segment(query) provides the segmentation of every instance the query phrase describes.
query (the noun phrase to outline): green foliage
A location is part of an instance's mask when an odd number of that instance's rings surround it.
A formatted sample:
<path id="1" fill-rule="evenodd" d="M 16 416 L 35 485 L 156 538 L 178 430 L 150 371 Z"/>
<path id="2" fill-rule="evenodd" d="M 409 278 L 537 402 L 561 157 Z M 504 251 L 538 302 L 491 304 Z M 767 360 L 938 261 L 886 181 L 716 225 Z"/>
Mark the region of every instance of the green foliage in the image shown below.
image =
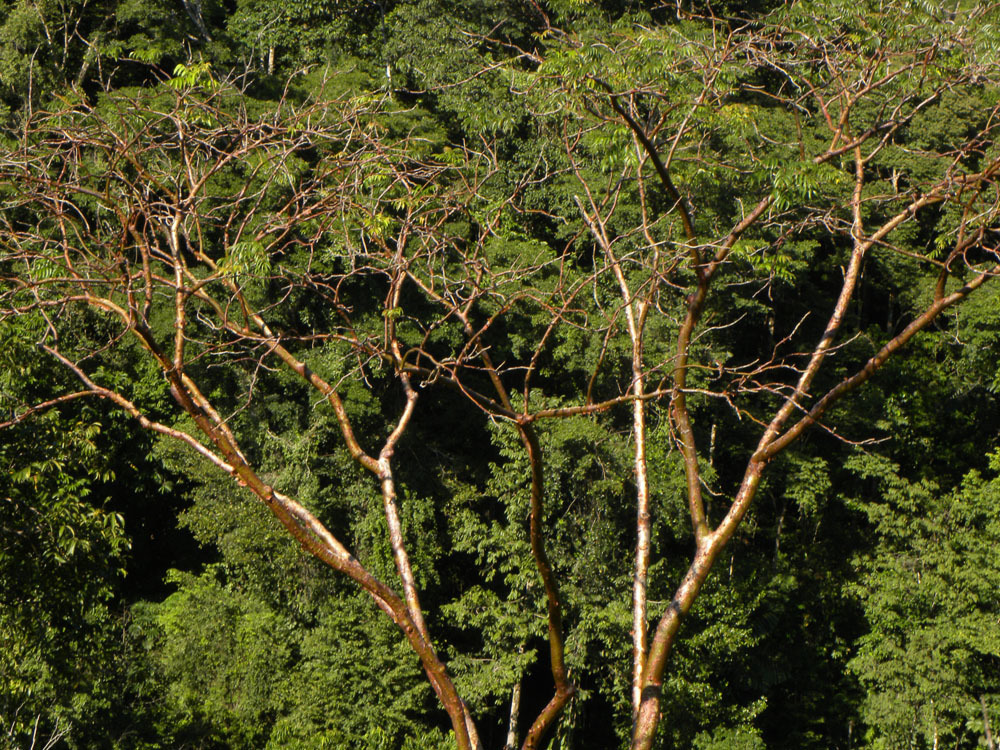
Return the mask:
<path id="1" fill-rule="evenodd" d="M 243 58 L 246 64 L 264 72 L 284 76 L 304 67 L 327 62 L 340 56 L 362 54 L 371 57 L 378 55 L 379 42 L 384 35 L 384 14 L 394 3 L 341 2 L 334 5 L 316 0 L 293 0 L 276 4 L 270 0 L 240 0 L 225 21 L 225 32 L 231 37 L 236 54 Z"/>
<path id="2" fill-rule="evenodd" d="M 209 91 L 218 87 L 218 83 L 213 76 L 211 62 L 201 62 L 190 64 L 179 63 L 174 67 L 173 77 L 166 82 L 173 88 L 181 90 L 193 88 L 197 86 Z"/>
<path id="3" fill-rule="evenodd" d="M 855 236 L 853 154 L 844 139 L 874 128 L 863 170 L 862 236 L 947 175 L 942 203 L 873 245 L 840 338 L 807 396 L 824 394 L 914 319 L 961 231 L 996 240 L 990 189 L 966 190 L 962 178 L 992 158 L 995 42 L 988 10 L 921 2 L 680 3 L 677 8 L 598 0 L 320 2 L 316 0 L 13 2 L 0 9 L 0 81 L 6 88 L 0 161 L 3 301 L 19 313 L 0 322 L 0 422 L 82 385 L 34 345 L 43 340 L 168 429 L 211 442 L 196 424 L 208 411 L 180 416 L 169 390 L 171 348 L 184 341 L 187 368 L 262 478 L 316 515 L 377 578 L 399 588 L 378 483 L 351 459 L 331 406 L 273 357 L 278 342 L 337 389 L 363 449 L 375 455 L 401 413 L 400 369 L 418 386 L 417 411 L 393 455 L 403 531 L 436 647 L 492 745 L 505 730 L 512 687 L 523 686 L 526 707 L 550 696 L 545 598 L 528 537 L 530 465 L 508 410 L 486 419 L 475 391 L 491 393 L 494 363 L 515 411 L 579 406 L 621 397 L 634 385 L 625 298 L 650 301 L 641 361 L 649 391 L 670 394 L 679 329 L 697 284 L 690 253 L 712 256 L 732 238 L 692 344 L 687 394 L 710 521 L 722 518 L 758 432 L 802 372 L 803 354 L 822 336 Z M 160 438 L 151 449 L 87 396 L 4 429 L 0 456 L 0 722 L 13 745 L 30 746 L 34 722 L 72 747 L 369 748 L 411 750 L 455 745 L 416 657 L 378 607 L 307 555 L 252 495 L 181 442 Z M 661 748 L 976 747 L 983 713 L 1000 711 L 997 544 L 1000 485 L 981 455 L 995 444 L 1000 341 L 996 290 L 986 289 L 882 370 L 879 380 L 769 466 L 758 497 L 687 619 L 668 668 Z M 624 747 L 631 728 L 631 592 L 635 535 L 632 404 L 621 402 L 590 414 L 535 422 L 544 458 L 544 533 L 566 623 L 566 663 L 579 690 L 554 733 L 553 747 Z M 677 428 L 664 398 L 646 404 L 652 508 L 649 627 L 666 608 L 691 558 L 691 531 Z M 176 535 L 185 540 L 144 571 L 129 563 L 128 547 Z M 642 127 L 669 163 L 670 189 L 624 116 Z M 988 251 L 976 244 L 953 261 L 952 291 Z M 89 274 L 85 294 L 107 294 L 102 310 L 79 313 L 78 277 Z M 738 237 L 726 233 L 758 205 L 764 218 Z M 834 435 L 874 444 L 853 460 Z M 178 298 L 188 314 L 184 337 L 173 331 Z M 137 316 L 125 326 L 105 312 L 116 305 Z M 604 247 L 583 215 L 603 219 Z M 248 310 L 260 311 L 274 334 L 263 334 Z M 15 257 L 9 239 L 31 234 Z M 865 92 L 845 113 L 846 92 Z M 679 205 L 690 208 L 692 241 Z"/>
<path id="4" fill-rule="evenodd" d="M 993 704 L 1000 687 L 994 668 L 1000 658 L 1000 604 L 996 584 L 998 569 L 995 552 L 1000 539 L 1000 480 L 971 473 L 951 492 L 943 492 L 930 482 L 910 483 L 896 474 L 895 467 L 883 461 L 857 460 L 854 466 L 885 496 L 885 503 L 858 502 L 874 523 L 879 536 L 878 548 L 856 561 L 864 576 L 851 589 L 861 598 L 870 632 L 860 639 L 858 651 L 850 666 L 868 690 L 863 713 L 873 748 L 930 747 L 942 743 L 966 746 L 982 733 L 982 698 Z M 993 471 L 999 467 L 995 453 Z"/>
<path id="5" fill-rule="evenodd" d="M 19 743 L 68 733 L 70 742 L 114 702 L 115 671 L 120 652 L 116 639 L 120 623 L 114 600 L 124 570 L 129 543 L 121 515 L 108 509 L 100 487 L 113 478 L 114 468 L 101 452 L 102 426 L 82 416 L 50 414 L 9 427 L 0 443 L 0 576 L 4 582 L 0 590 L 0 717 L 8 742 Z M 0 407 L 7 415 L 42 389 L 47 366 L 30 345 L 30 326 L 21 322 L 0 324 Z"/>
<path id="6" fill-rule="evenodd" d="M 362 595 L 345 591 L 342 583 L 293 544 L 264 509 L 235 490 L 230 482 L 168 442 L 158 448 L 170 466 L 195 480 L 192 506 L 181 519 L 201 543 L 216 548 L 220 558 L 198 575 L 175 572 L 169 578 L 176 591 L 161 602 L 149 602 L 136 606 L 137 635 L 148 649 L 165 696 L 157 714 L 159 733 L 178 742 L 198 736 L 231 747 L 305 748 L 406 747 L 415 742 L 439 747 L 446 739 L 423 719 L 433 697 L 410 650 L 394 629 Z M 295 441 L 298 459 L 329 482 L 324 465 L 312 452 L 316 443 L 308 434 Z M 320 484 L 302 473 L 296 469 L 299 496 L 320 505 L 328 501 L 329 485 L 317 496 Z M 284 468 L 292 460 L 287 442 L 277 442 L 273 461 Z"/>
<path id="7" fill-rule="evenodd" d="M 386 18 L 387 41 L 383 53 L 391 75 L 390 83 L 395 86 L 407 81 L 413 87 L 433 89 L 436 106 L 447 121 L 456 120 L 455 125 L 468 135 L 481 134 L 512 133 L 524 123 L 524 108 L 511 90 L 512 74 L 496 63 L 496 45 L 487 45 L 486 38 L 499 30 L 500 40 L 520 40 L 526 32 L 523 7 L 507 0 L 489 0 L 472 4 L 456 3 L 439 0 L 410 0 L 399 4 Z"/>
<path id="8" fill-rule="evenodd" d="M 194 728 L 211 727 L 210 736 L 229 747 L 240 748 L 258 747 L 265 736 L 268 716 L 274 709 L 275 676 L 286 673 L 290 658 L 288 636 L 290 631 L 281 618 L 254 600 L 219 587 L 210 571 L 200 577 L 175 576 L 167 580 L 180 585 L 179 590 L 155 607 L 145 606 L 135 610 L 141 628 L 147 631 L 147 645 L 167 684 L 168 714 L 174 731 L 183 736 Z"/>
<path id="9" fill-rule="evenodd" d="M 706 732 L 697 736 L 693 746 L 696 750 L 766 750 L 766 746 L 756 730 L 741 728 L 737 729 L 721 728 L 710 733 Z"/>

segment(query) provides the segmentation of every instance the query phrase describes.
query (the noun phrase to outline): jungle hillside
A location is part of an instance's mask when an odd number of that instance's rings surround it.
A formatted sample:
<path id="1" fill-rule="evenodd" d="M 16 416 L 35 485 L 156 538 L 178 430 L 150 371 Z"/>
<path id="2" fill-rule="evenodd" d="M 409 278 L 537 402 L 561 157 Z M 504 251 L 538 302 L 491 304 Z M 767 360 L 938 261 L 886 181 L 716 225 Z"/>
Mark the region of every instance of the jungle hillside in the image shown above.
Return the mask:
<path id="1" fill-rule="evenodd" d="M 0 749 L 22 750 L 998 750 L 1000 705 L 1000 5 L 980 0 L 232 0 L 0 0 Z"/>

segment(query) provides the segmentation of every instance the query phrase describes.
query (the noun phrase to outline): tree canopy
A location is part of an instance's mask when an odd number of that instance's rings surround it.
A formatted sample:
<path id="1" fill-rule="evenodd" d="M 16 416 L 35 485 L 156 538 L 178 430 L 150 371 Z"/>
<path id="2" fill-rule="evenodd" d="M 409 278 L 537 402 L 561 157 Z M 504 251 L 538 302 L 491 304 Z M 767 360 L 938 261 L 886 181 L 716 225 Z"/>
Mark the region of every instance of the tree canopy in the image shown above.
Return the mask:
<path id="1" fill-rule="evenodd" d="M 1000 72 L 993 5 L 961 1 L 948 10 L 920 1 L 758 3 L 496 2 L 68 2 L 1 5 L 0 280 L 0 635 L 0 720 L 9 747 L 426 748 L 995 748 L 992 721 L 1000 704 L 997 550 L 1000 219 Z"/>

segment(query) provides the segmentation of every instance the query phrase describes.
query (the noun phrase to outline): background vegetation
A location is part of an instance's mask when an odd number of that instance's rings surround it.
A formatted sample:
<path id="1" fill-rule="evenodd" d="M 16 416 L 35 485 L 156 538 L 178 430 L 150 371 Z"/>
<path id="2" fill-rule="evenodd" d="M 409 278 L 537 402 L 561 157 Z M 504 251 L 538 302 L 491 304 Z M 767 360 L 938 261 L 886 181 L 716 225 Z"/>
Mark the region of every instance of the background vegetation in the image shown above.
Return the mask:
<path id="1" fill-rule="evenodd" d="M 702 494 L 702 527 L 722 528 L 753 484 L 679 633 L 663 678 L 656 748 L 996 748 L 991 723 L 1000 712 L 1000 307 L 996 276 L 998 65 L 994 9 L 961 0 L 952 10 L 921 2 L 677 2 L 368 0 L 9 0 L 0 3 L 0 613 L 0 744 L 12 748 L 454 748 L 454 727 L 403 628 L 414 611 L 387 618 L 348 561 L 335 570 L 274 519 L 287 495 L 344 542 L 355 562 L 405 598 L 408 585 L 391 535 L 395 507 L 434 651 L 477 724 L 481 746 L 627 747 L 635 732 L 637 528 L 649 539 L 640 630 L 653 632 L 703 546 L 692 493 Z M 810 417 L 792 449 L 768 453 L 759 436 L 786 403 L 788 426 Z M 809 411 L 858 373 L 867 373 L 834 410 Z M 542 526 L 555 594 L 532 547 L 534 523 Z M 796 387 L 829 332 L 838 334 L 803 390 Z M 552 700 L 558 708 L 541 738 L 530 729 Z M 342 436 L 346 419 L 375 469 Z"/>

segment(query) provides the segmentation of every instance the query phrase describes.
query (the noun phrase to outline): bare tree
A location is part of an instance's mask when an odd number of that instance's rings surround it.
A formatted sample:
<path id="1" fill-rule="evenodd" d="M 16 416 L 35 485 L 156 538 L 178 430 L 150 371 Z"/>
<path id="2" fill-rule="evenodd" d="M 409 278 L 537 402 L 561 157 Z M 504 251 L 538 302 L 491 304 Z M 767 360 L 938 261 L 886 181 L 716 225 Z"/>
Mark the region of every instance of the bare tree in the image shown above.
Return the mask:
<path id="1" fill-rule="evenodd" d="M 666 661 L 679 630 L 720 553 L 739 528 L 770 462 L 823 419 L 837 402 L 868 380 L 921 330 L 1000 273 L 996 176 L 1000 163 L 994 151 L 996 107 L 982 112 L 973 133 L 938 150 L 923 149 L 907 171 L 886 165 L 887 151 L 914 153 L 908 143 L 924 115 L 960 90 L 994 85 L 995 63 L 973 57 L 970 65 L 931 67 L 949 49 L 975 50 L 976 41 L 965 25 L 945 39 L 912 29 L 862 50 L 851 45 L 848 18 L 814 19 L 810 34 L 780 15 L 745 27 L 705 18 L 705 35 L 685 37 L 671 29 L 624 31 L 596 54 L 590 40 L 569 38 L 563 56 L 541 70 L 577 109 L 559 125 L 580 188 L 579 211 L 596 247 L 618 282 L 631 349 L 637 511 L 633 614 L 633 749 L 650 749 L 658 725 Z M 704 322 L 705 313 L 728 285 L 746 283 L 739 266 L 779 255 L 786 241 L 820 235 L 848 251 L 839 291 L 818 337 L 810 342 L 799 325 L 751 362 L 701 362 L 697 338 L 738 320 Z M 650 634 L 646 627 L 650 526 L 645 413 L 658 394 L 647 392 L 646 381 L 663 377 L 675 444 L 683 457 L 694 552 L 687 572 Z M 899 255 L 937 276 L 912 317 L 855 370 L 821 377 L 829 360 L 852 334 L 844 329 L 866 265 L 873 254 Z M 737 414 L 761 425 L 758 443 L 749 447 L 741 480 L 733 488 L 714 488 L 704 474 L 705 450 L 696 437 L 691 398 L 723 399 Z M 652 307 L 680 310 L 671 358 L 657 363 L 644 358 L 646 321 Z M 637 156 L 617 159 L 618 172 L 596 175 L 585 160 L 609 148 L 594 134 L 623 128 L 634 138 Z M 699 173 L 732 177 L 738 213 L 730 219 L 710 203 L 724 190 L 686 191 L 682 179 Z M 936 248 L 921 253 L 894 238 L 909 226 L 952 214 L 937 226 Z M 705 490 L 731 498 L 723 517 L 713 521 L 706 510 Z M 752 133 L 737 150 L 716 147 L 730 128 Z M 638 223 L 624 217 L 628 191 L 637 194 L 641 209 Z M 755 189 L 742 178 L 761 168 L 772 175 L 762 189 Z M 692 384 L 692 373 L 714 371 L 713 388 Z M 650 47 L 664 45 L 663 62 L 645 62 Z M 770 293 L 773 270 L 752 291 Z M 779 77 L 777 84 L 761 84 L 761 72 Z M 647 196 L 656 189 L 662 198 L 653 209 Z M 621 154 L 625 145 L 620 137 L 610 146 Z"/>

